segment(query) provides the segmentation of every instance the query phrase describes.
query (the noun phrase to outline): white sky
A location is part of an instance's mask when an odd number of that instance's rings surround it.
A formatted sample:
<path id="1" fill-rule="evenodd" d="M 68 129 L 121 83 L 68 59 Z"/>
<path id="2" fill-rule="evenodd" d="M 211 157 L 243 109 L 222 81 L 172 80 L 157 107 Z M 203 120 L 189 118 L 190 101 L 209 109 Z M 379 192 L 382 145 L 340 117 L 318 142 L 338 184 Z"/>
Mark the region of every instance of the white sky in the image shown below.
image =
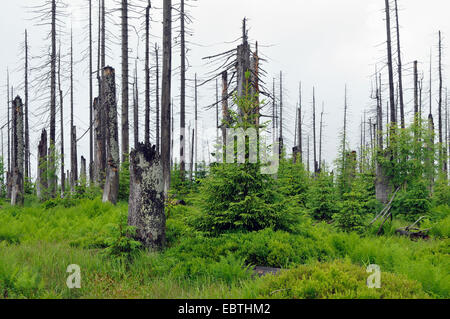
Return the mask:
<path id="1" fill-rule="evenodd" d="M 285 135 L 290 149 L 293 143 L 295 109 L 298 98 L 298 84 L 302 80 L 303 92 L 303 107 L 305 115 L 305 137 L 310 134 L 312 87 L 316 87 L 318 112 L 323 101 L 325 105 L 324 156 L 328 163 L 334 160 L 338 147 L 339 133 L 343 125 L 344 85 L 348 84 L 351 146 L 355 150 L 359 144 L 359 124 L 363 111 L 374 107 L 374 102 L 370 99 L 371 87 L 371 76 L 377 63 L 379 69 L 384 68 L 386 52 L 385 41 L 384 0 L 285 0 L 281 1 L 241 0 L 197 0 L 191 11 L 193 36 L 189 38 L 189 63 L 188 76 L 191 80 L 196 72 L 202 80 L 211 69 L 202 58 L 233 48 L 237 43 L 229 43 L 240 37 L 242 17 L 248 17 L 249 35 L 251 42 L 259 41 L 261 54 L 267 59 L 263 66 L 267 73 L 266 84 L 271 89 L 273 78 L 283 71 L 284 77 Z M 448 15 L 450 4 L 449 0 L 399 0 L 402 49 L 404 72 L 406 110 L 409 114 L 413 108 L 412 73 L 412 61 L 419 60 L 419 70 L 425 73 L 424 96 L 425 110 L 428 105 L 428 81 L 430 49 L 433 48 L 433 99 L 436 109 L 437 81 L 436 74 L 438 29 L 442 31 L 444 44 L 444 82 L 448 67 L 447 36 L 450 32 L 450 22 Z M 2 127 L 6 122 L 6 71 L 8 66 L 11 73 L 11 84 L 18 88 L 14 93 L 23 96 L 22 84 L 23 80 L 21 45 L 23 41 L 24 28 L 28 29 L 30 40 L 30 55 L 39 56 L 46 44 L 44 40 L 48 31 L 47 27 L 36 27 L 25 7 L 41 4 L 41 0 L 2 0 L 2 9 L 0 15 L 0 42 L 3 46 L 0 52 L 0 119 Z M 75 67 L 75 121 L 79 137 L 87 129 L 89 120 L 88 105 L 88 59 L 82 59 Z M 80 9 L 88 0 L 71 0 L 69 10 L 73 16 L 63 19 L 66 33 L 62 41 L 67 44 L 71 20 L 74 28 L 75 46 L 75 60 L 81 60 L 82 52 L 87 48 L 86 9 Z M 199 147 L 199 160 L 207 156 L 206 139 L 212 145 L 215 134 L 215 110 L 200 112 L 201 125 L 206 133 L 199 135 L 205 148 Z M 48 125 L 44 117 L 30 115 L 32 164 L 34 171 L 36 152 L 40 130 Z M 161 33 L 162 0 L 153 0 L 152 42 L 160 43 Z M 177 72 L 173 78 L 173 90 L 175 115 L 175 156 L 178 155 L 178 138 L 179 78 Z M 120 85 L 120 45 L 118 41 L 110 42 L 110 56 L 106 63 L 116 68 L 117 81 Z M 201 87 L 199 94 L 199 108 L 205 107 L 215 101 L 215 83 Z M 69 95 L 64 100 L 66 153 L 69 154 Z M 131 29 L 130 75 L 133 70 L 137 46 L 136 33 Z M 143 41 L 139 46 L 139 87 L 143 90 Z M 79 144 L 79 154 L 89 158 L 89 141 L 87 135 Z M 190 83 L 187 100 L 188 120 L 193 116 L 193 91 Z M 35 92 L 31 92 L 30 111 L 36 115 L 43 104 L 32 100 Z M 173 56 L 174 68 L 178 67 L 180 58 L 176 47 Z M 109 32 L 119 36 L 120 29 L 109 23 Z M 141 91 L 140 102 L 142 125 L 144 96 Z M 108 8 L 112 9 L 118 6 L 113 0 L 107 0 Z M 64 89 L 68 90 L 68 82 L 63 82 Z M 66 54 L 69 48 L 65 46 L 61 50 Z M 119 13 L 115 12 L 114 17 L 118 22 Z M 152 97 L 152 113 L 154 110 L 154 97 Z M 66 168 L 70 166 L 66 154 Z M 141 141 L 143 138 L 143 126 L 141 126 Z M 94 22 L 94 37 L 96 33 L 96 22 Z M 130 124 L 133 115 L 130 107 Z M 6 128 L 3 132 L 6 144 Z M 129 143 L 133 146 L 133 136 Z M 118 95 L 118 108 L 121 101 Z"/>

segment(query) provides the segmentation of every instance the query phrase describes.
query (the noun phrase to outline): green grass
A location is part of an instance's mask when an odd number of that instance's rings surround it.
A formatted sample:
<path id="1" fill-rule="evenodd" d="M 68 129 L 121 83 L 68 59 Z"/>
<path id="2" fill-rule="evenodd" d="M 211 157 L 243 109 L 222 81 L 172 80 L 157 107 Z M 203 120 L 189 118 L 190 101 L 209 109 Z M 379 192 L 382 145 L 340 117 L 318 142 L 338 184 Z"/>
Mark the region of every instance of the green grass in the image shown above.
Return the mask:
<path id="1" fill-rule="evenodd" d="M 0 298 L 261 298 L 450 298 L 449 217 L 445 212 L 437 219 L 427 221 L 434 237 L 430 240 L 414 242 L 407 239 L 394 236 L 390 230 L 380 237 L 370 234 L 363 236 L 353 233 L 342 233 L 326 223 L 314 224 L 306 218 L 290 233 L 267 229 L 259 232 L 226 234 L 219 237 L 209 237 L 190 226 L 199 212 L 194 198 L 186 201 L 194 206 L 173 208 L 167 223 L 168 248 L 162 253 L 141 252 L 129 263 L 104 255 L 105 241 L 111 233 L 112 226 L 117 225 L 127 211 L 127 203 L 111 206 L 96 199 L 70 202 L 57 201 L 56 205 L 45 205 L 29 202 L 25 208 L 15 208 L 3 203 L 0 210 Z M 379 264 L 382 271 L 382 289 L 368 289 L 365 282 L 368 275 L 365 271 L 368 264 Z M 79 264 L 82 274 L 82 288 L 71 290 L 66 287 L 67 267 L 71 264 Z M 255 278 L 248 269 L 251 265 L 270 266 L 288 269 L 278 276 Z"/>

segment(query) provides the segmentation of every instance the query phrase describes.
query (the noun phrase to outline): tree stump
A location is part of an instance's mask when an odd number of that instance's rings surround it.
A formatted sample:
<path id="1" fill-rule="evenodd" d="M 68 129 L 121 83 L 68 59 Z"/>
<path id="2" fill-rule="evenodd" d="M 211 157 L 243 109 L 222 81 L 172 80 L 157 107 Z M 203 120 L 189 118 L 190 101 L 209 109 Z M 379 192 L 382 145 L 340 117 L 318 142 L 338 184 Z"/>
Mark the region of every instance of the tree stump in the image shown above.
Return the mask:
<path id="1" fill-rule="evenodd" d="M 11 202 L 12 206 L 24 204 L 24 156 L 25 158 L 24 149 L 24 128 L 23 105 L 22 101 L 20 97 L 16 97 L 13 103 L 14 109 L 15 114 L 13 120 L 13 151 L 14 155 L 13 160 L 13 174 L 12 179 Z"/>
<path id="2" fill-rule="evenodd" d="M 80 180 L 81 184 L 86 185 L 87 177 L 86 164 L 86 160 L 82 155 L 81 158 L 80 175 Z"/>
<path id="3" fill-rule="evenodd" d="M 113 68 L 109 67 L 105 67 L 103 70 L 102 84 L 103 92 L 103 104 L 104 104 L 107 116 L 106 135 L 107 144 L 106 153 L 107 157 L 106 178 L 103 196 L 103 202 L 110 202 L 113 204 L 117 204 L 119 189 L 119 166 L 120 162 L 119 153 L 118 130 L 117 108 L 116 97 L 115 72 Z"/>
<path id="4" fill-rule="evenodd" d="M 42 201 L 45 196 L 45 192 L 48 186 L 47 177 L 47 133 L 45 129 L 43 129 L 38 147 L 38 159 L 37 176 L 36 187 L 37 197 Z"/>
<path id="5" fill-rule="evenodd" d="M 137 231 L 136 235 L 138 240 L 146 247 L 151 250 L 160 250 L 165 246 L 166 240 L 165 230 L 166 218 L 164 208 L 164 186 L 163 169 L 160 156 L 157 152 L 155 146 L 140 143 L 135 150 L 131 151 L 130 162 L 130 184 L 129 213 L 128 222 L 130 226 L 136 227 Z"/>

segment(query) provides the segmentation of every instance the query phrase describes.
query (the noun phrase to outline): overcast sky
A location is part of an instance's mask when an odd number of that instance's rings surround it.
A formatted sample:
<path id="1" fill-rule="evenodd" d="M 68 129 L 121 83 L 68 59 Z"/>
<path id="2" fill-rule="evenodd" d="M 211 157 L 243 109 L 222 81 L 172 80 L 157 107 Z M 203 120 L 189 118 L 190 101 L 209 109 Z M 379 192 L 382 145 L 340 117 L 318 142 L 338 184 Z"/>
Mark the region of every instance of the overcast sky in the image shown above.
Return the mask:
<path id="1" fill-rule="evenodd" d="M 357 149 L 359 142 L 359 123 L 364 110 L 374 109 L 374 101 L 370 100 L 371 78 L 377 64 L 379 70 L 385 68 L 386 47 L 384 0 L 285 0 L 281 1 L 251 0 L 197 0 L 189 11 L 194 20 L 190 27 L 194 33 L 188 40 L 190 67 L 187 74 L 191 80 L 197 72 L 199 79 L 205 79 L 211 68 L 202 58 L 234 48 L 238 44 L 234 41 L 240 36 L 242 19 L 248 17 L 249 36 L 252 43 L 258 40 L 261 54 L 267 61 L 261 66 L 267 72 L 266 83 L 271 89 L 273 77 L 278 79 L 280 70 L 284 75 L 285 134 L 290 149 L 293 143 L 295 108 L 298 101 L 298 85 L 302 81 L 305 119 L 304 136 L 311 135 L 312 87 L 316 88 L 317 108 L 319 112 L 323 101 L 325 108 L 324 157 L 330 164 L 336 156 L 340 131 L 343 125 L 344 87 L 348 86 L 350 121 L 350 148 Z M 442 30 L 444 45 L 444 82 L 448 70 L 447 35 L 450 31 L 450 2 L 446 0 L 399 0 L 402 49 L 404 71 L 406 111 L 411 114 L 413 93 L 412 61 L 418 60 L 420 71 L 425 73 L 424 91 L 428 92 L 428 81 L 430 50 L 433 49 L 433 102 L 437 96 L 436 72 L 438 31 Z M 23 79 L 21 47 L 25 28 L 29 31 L 31 56 L 40 56 L 47 44 L 45 40 L 49 27 L 36 27 L 36 21 L 28 20 L 33 16 L 26 7 L 41 4 L 41 0 L 3 0 L 0 15 L 0 39 L 2 46 L 0 53 L 0 97 L 1 105 L 6 105 L 6 71 L 9 66 L 11 74 L 11 84 L 17 88 L 14 93 L 23 96 L 22 83 Z M 62 38 L 63 43 L 68 43 L 68 33 L 72 23 L 75 41 L 75 60 L 82 60 L 75 66 L 75 122 L 79 136 L 87 129 L 89 121 L 88 104 L 88 60 L 81 58 L 88 45 L 86 38 L 86 0 L 71 0 L 67 18 L 63 19 L 66 34 Z M 40 130 L 48 125 L 46 117 L 40 115 L 42 102 L 34 101 L 35 92 L 31 92 L 30 114 L 32 166 L 35 170 L 35 157 Z M 204 157 L 208 160 L 206 141 L 211 145 L 215 135 L 215 111 L 201 111 L 200 116 L 204 134 L 200 133 L 202 140 L 199 149 L 199 161 Z M 130 29 L 130 69 L 134 69 L 134 58 L 139 54 L 139 87 L 143 90 L 143 42 L 138 42 L 135 30 Z M 162 0 L 154 0 L 152 14 L 152 42 L 161 43 L 161 32 Z M 175 74 L 173 80 L 173 88 L 175 119 L 175 155 L 178 155 L 178 141 L 179 76 Z M 120 46 L 118 40 L 110 39 L 110 56 L 107 63 L 117 69 L 118 84 L 120 82 Z M 213 82 L 199 90 L 199 107 L 203 108 L 215 101 L 215 87 Z M 66 152 L 69 153 L 69 96 L 64 100 Z M 193 93 L 191 83 L 188 89 L 187 107 L 189 111 L 188 120 L 193 116 Z M 89 158 L 87 135 L 79 144 L 79 154 Z M 120 35 L 120 28 L 109 23 L 108 27 L 112 34 Z M 175 70 L 179 64 L 179 53 L 175 47 L 173 58 Z M 1 108 L 1 127 L 6 123 L 6 106 Z M 107 0 L 108 9 L 116 8 L 117 4 L 112 0 Z M 140 97 L 142 116 L 144 99 L 142 93 Z M 131 22 L 138 26 L 142 21 L 143 15 L 140 20 Z M 63 54 L 69 52 L 66 45 L 62 48 Z M 35 67 L 39 60 L 32 60 L 31 65 Z M 64 89 L 68 90 L 68 82 L 64 81 Z M 3 129 L 4 139 L 6 144 L 6 129 Z M 130 124 L 132 121 L 132 109 L 130 109 Z M 113 13 L 116 21 L 119 13 Z M 132 135 L 129 144 L 134 145 Z M 144 133 L 141 126 L 141 140 Z"/>

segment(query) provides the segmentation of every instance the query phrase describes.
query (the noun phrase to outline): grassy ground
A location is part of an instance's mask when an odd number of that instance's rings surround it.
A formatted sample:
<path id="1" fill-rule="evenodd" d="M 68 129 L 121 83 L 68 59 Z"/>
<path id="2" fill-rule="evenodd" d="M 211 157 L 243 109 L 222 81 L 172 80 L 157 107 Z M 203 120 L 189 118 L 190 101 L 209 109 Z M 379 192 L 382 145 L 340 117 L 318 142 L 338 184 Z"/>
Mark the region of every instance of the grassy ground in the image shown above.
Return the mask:
<path id="1" fill-rule="evenodd" d="M 415 242 L 394 236 L 393 231 L 401 222 L 387 227 L 384 236 L 350 234 L 339 232 L 326 223 L 315 224 L 305 217 L 293 233 L 277 232 L 269 229 L 252 233 L 234 233 L 211 239 L 190 227 L 191 221 L 199 212 L 194 200 L 188 207 L 179 206 L 172 209 L 167 224 L 168 249 L 159 254 L 140 251 L 129 261 L 113 257 L 105 253 L 106 243 L 126 216 L 128 204 L 122 203 L 115 207 L 96 200 L 58 201 L 42 205 L 28 200 L 25 208 L 15 208 L 3 203 L 0 210 L 0 298 L 372 298 L 450 298 L 449 224 L 448 207 L 441 208 L 446 216 L 439 221 L 431 224 L 433 236 L 432 240 Z M 66 285 L 67 267 L 70 263 L 81 266 L 82 288 L 69 290 Z M 381 289 L 368 289 L 366 267 L 370 264 L 377 264 L 382 268 Z M 253 265 L 287 268 L 279 276 L 254 277 L 248 269 Z"/>

